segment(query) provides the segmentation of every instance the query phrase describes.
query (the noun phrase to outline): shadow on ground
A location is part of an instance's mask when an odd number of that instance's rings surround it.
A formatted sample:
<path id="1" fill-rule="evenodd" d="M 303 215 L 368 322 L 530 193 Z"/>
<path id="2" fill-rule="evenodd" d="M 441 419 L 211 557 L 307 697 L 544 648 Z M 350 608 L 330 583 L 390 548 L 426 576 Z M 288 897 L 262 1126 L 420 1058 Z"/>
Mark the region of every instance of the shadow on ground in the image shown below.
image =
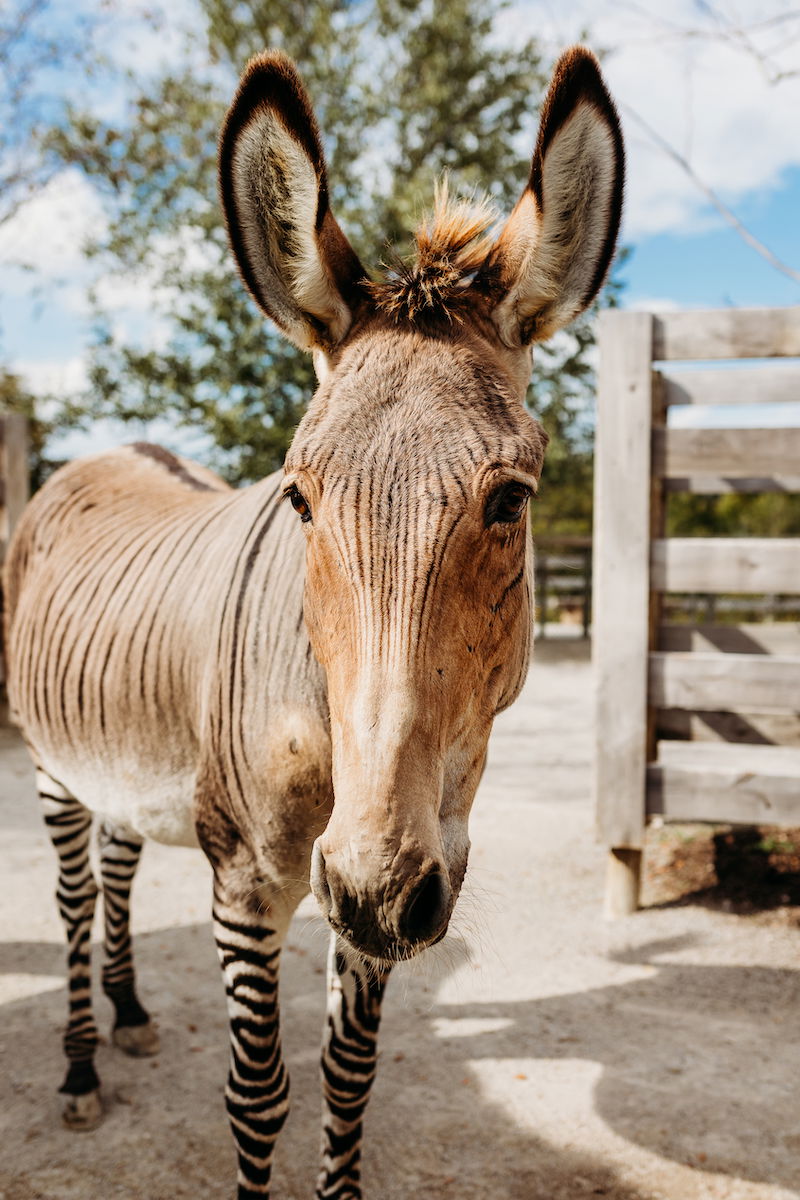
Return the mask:
<path id="1" fill-rule="evenodd" d="M 645 854 L 644 897 L 647 906 L 664 908 L 697 905 L 784 926 L 800 928 L 800 829 L 760 826 L 716 827 L 695 825 L 665 826 L 648 833 Z"/>
<path id="2" fill-rule="evenodd" d="M 680 946 L 673 940 L 616 957 L 649 973 L 633 982 L 536 1000 L 441 1005 L 434 998 L 442 976 L 405 977 L 390 988 L 382 1046 L 382 1061 L 368 1124 L 365 1179 L 367 1195 L 391 1200 L 572 1200 L 589 1195 L 641 1200 L 664 1193 L 626 1186 L 605 1163 L 571 1147 L 568 1136 L 552 1142 L 508 1115 L 537 1109 L 537 1071 L 571 1059 L 598 1065 L 593 1105 L 616 1135 L 663 1158 L 743 1179 L 765 1179 L 752 1172 L 750 1146 L 774 1146 L 768 1183 L 800 1188 L 800 1127 L 785 1070 L 775 1076 L 774 1055 L 796 1054 L 797 972 L 764 967 L 657 965 L 650 960 Z M 98 1062 L 108 1108 L 105 1125 L 92 1134 L 72 1135 L 59 1127 L 55 1091 L 62 1074 L 59 1031 L 63 1021 L 62 950 L 52 943 L 13 943 L 2 946 L 2 972 L 25 974 L 30 994 L 1 1008 L 5 1069 L 0 1091 L 4 1144 L 0 1191 L 5 1200 L 155 1200 L 232 1194 L 233 1160 L 221 1095 L 227 1057 L 224 1010 L 209 927 L 196 925 L 141 935 L 137 944 L 144 996 L 159 1017 L 163 1046 L 159 1060 L 136 1062 L 103 1045 Z M 307 1200 L 313 1194 L 318 1128 L 317 1051 L 324 997 L 321 924 L 312 919 L 294 933 L 285 956 L 283 991 L 285 1044 L 293 1083 L 294 1112 L 282 1140 L 276 1176 L 275 1199 Z M 738 1095 L 734 1121 L 717 1128 L 714 1101 L 724 1091 Z M 482 1070 L 492 1064 L 493 1099 L 484 1095 Z M 97 1009 L 102 1026 L 110 1016 L 102 996 Z"/>

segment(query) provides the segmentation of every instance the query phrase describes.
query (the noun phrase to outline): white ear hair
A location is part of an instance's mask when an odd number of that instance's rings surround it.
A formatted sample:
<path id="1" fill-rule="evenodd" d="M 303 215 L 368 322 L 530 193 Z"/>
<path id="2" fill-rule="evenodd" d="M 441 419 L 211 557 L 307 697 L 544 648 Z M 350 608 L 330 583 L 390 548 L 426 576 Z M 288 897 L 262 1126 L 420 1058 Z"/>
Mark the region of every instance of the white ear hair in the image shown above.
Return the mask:
<path id="1" fill-rule="evenodd" d="M 318 383 L 322 384 L 330 373 L 331 369 L 330 361 L 328 355 L 322 348 L 315 348 L 312 353 L 313 364 Z"/>
<path id="2" fill-rule="evenodd" d="M 326 168 L 317 126 L 307 97 L 295 69 L 285 56 L 275 53 L 258 56 L 249 63 L 224 124 L 220 144 L 220 190 L 232 247 L 244 281 L 258 303 L 295 344 L 308 351 L 318 346 L 333 347 L 343 338 L 352 321 L 352 308 L 364 271 L 329 210 Z"/>
<path id="3" fill-rule="evenodd" d="M 616 112 L 603 82 L 596 59 L 589 51 L 577 46 L 559 59 L 543 111 L 529 182 L 481 273 L 497 300 L 492 317 L 504 342 L 513 348 L 546 337 L 569 322 L 590 304 L 602 284 L 614 251 L 621 213 L 624 166 L 622 139 Z"/>

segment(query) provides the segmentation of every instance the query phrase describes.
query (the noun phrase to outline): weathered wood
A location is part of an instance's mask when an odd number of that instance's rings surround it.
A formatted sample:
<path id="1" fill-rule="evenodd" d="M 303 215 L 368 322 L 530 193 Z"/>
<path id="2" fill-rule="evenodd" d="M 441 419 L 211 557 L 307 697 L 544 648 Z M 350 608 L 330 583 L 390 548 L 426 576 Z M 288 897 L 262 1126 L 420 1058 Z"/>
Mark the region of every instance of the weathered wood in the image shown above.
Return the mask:
<path id="1" fill-rule="evenodd" d="M 658 739 L 665 738 L 698 741 L 711 741 L 761 745 L 775 745 L 800 747 L 800 713 L 761 713 L 718 711 L 694 711 L 664 708 L 656 710 L 655 721 Z"/>
<path id="2" fill-rule="evenodd" d="M 782 824 L 794 824 L 797 820 L 800 795 L 800 750 L 788 747 L 669 742 L 658 743 L 658 761 L 647 766 L 647 810 L 649 815 L 660 815 L 669 820 Z"/>
<path id="3" fill-rule="evenodd" d="M 653 470 L 659 477 L 704 476 L 718 476 L 725 480 L 758 476 L 797 478 L 800 473 L 800 428 L 740 429 L 702 429 L 662 428 L 653 430 Z"/>
<path id="4" fill-rule="evenodd" d="M 608 846 L 634 848 L 641 845 L 645 817 L 642 799 L 646 768 L 647 680 L 650 518 L 650 455 L 652 420 L 652 318 L 649 314 L 605 311 L 600 318 L 597 437 L 595 456 L 595 563 L 593 598 L 596 702 L 595 792 L 598 832 Z"/>
<path id="5" fill-rule="evenodd" d="M 687 766 L 737 775 L 755 771 L 765 776 L 786 777 L 796 777 L 800 782 L 800 755 L 793 748 L 738 746 L 716 744 L 690 745 L 666 741 L 658 744 L 658 758 L 656 764 L 680 767 Z"/>
<path id="6" fill-rule="evenodd" d="M 665 406 L 694 404 L 705 405 L 751 405 L 800 400 L 800 367 L 793 364 L 770 365 L 749 367 L 674 370 L 661 370 L 658 374 Z"/>
<path id="7" fill-rule="evenodd" d="M 721 495 L 731 493 L 749 494 L 760 493 L 800 493 L 800 476 L 764 476 L 736 478 L 732 477 L 725 478 L 718 476 L 695 475 L 690 477 L 686 476 L 674 476 L 663 481 L 665 492 L 670 493 L 683 493 Z"/>
<path id="8" fill-rule="evenodd" d="M 607 919 L 615 919 L 634 913 L 639 906 L 642 854 L 642 850 L 626 848 L 613 848 L 608 852 L 607 861 L 604 903 L 604 913 Z"/>
<path id="9" fill-rule="evenodd" d="M 0 563 L 4 560 L 9 540 L 29 496 L 29 443 L 28 422 L 21 414 L 5 413 L 0 418 L 0 520 Z"/>
<path id="10" fill-rule="evenodd" d="M 789 605 L 800 592 L 800 539 L 666 538 L 660 517 L 666 494 L 680 490 L 707 493 L 781 491 L 800 492 L 800 429 L 697 429 L 666 426 L 667 407 L 682 404 L 754 404 L 800 399 L 800 369 L 794 364 L 728 369 L 652 369 L 648 394 L 641 345 L 649 334 L 654 360 L 683 360 L 800 357 L 800 309 L 665 314 L 655 318 L 638 341 L 634 325 L 612 316 L 601 327 L 601 395 L 599 399 L 595 544 L 595 658 L 597 666 L 597 804 L 599 832 L 610 848 L 606 889 L 606 911 L 632 911 L 638 898 L 638 857 L 642 818 L 658 813 L 675 820 L 800 822 L 800 625 L 794 624 L 680 626 L 666 623 L 663 613 L 681 603 L 680 594 L 708 598 L 707 621 L 738 604 L 744 614 L 764 603 Z M 641 577 L 641 549 L 646 524 L 650 525 L 646 599 Z M 633 412 L 624 409 L 627 394 L 648 399 Z M 648 679 L 644 721 L 641 709 L 641 676 Z M 651 446 L 642 448 L 642 429 L 650 420 Z M 694 741 L 663 740 L 666 734 Z M 642 783 L 641 750 L 647 759 Z M 651 472 L 649 496 L 643 474 Z"/>
<path id="11" fill-rule="evenodd" d="M 769 593 L 800 594 L 800 539 L 786 538 L 753 539 L 741 538 L 670 538 L 656 540 L 652 545 L 651 567 L 654 586 L 664 591 L 685 592 L 734 592 L 750 594 Z"/>
<path id="12" fill-rule="evenodd" d="M 759 654 L 800 655 L 800 623 L 793 621 L 768 621 L 756 623 L 729 624 L 702 624 L 696 625 L 662 624 L 658 631 L 655 649 L 664 652 L 686 652 L 692 650 L 706 651 L 715 650 L 727 653 L 746 654 Z"/>
<path id="13" fill-rule="evenodd" d="M 765 711 L 800 711 L 800 658 L 789 656 L 684 652 L 671 653 L 653 652 L 649 660 L 649 702 L 655 706 L 681 708 L 692 710 Z"/>
<path id="14" fill-rule="evenodd" d="M 653 360 L 683 360 L 800 357 L 800 306 L 779 309 L 733 309 L 677 312 L 656 315 L 653 327 Z"/>
<path id="15" fill-rule="evenodd" d="M 666 535 L 666 498 L 662 481 L 652 467 L 652 436 L 651 439 L 650 535 L 650 543 Z M 664 595 L 656 589 L 650 575 L 649 582 L 648 609 L 648 649 L 654 648 L 658 630 L 663 618 Z M 660 382 L 656 376 L 654 379 L 651 411 L 654 429 L 663 429 L 666 423 L 667 414 Z M 648 762 L 655 757 L 657 734 L 654 710 L 648 705 L 647 713 L 645 754 Z"/>
<path id="16" fill-rule="evenodd" d="M 29 429 L 27 419 L 20 414 L 7 413 L 0 415 L 0 565 L 4 561 L 10 538 L 29 496 Z M 3 630 L 0 622 L 0 725 L 8 724 L 8 712 L 5 694 L 5 665 L 2 650 Z M 0 610 L 2 607 L 2 596 L 0 592 Z"/>

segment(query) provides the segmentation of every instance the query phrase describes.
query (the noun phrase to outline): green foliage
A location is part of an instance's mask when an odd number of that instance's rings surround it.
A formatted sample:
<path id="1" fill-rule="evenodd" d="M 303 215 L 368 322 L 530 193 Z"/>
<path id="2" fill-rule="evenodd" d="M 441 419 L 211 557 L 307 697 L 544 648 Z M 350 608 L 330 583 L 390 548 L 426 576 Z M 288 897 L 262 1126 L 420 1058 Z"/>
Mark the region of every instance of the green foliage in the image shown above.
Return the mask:
<path id="1" fill-rule="evenodd" d="M 669 497 L 667 509 L 667 531 L 670 536 L 718 536 L 764 537 L 774 536 L 791 537 L 800 536 L 800 495 L 784 493 L 697 495 L 679 493 Z"/>
<path id="2" fill-rule="evenodd" d="M 527 177 L 538 106 L 548 76 L 533 38 L 513 50 L 499 47 L 492 35 L 499 7 L 495 0 L 375 0 L 355 5 L 346 0 L 241 0 L 200 0 L 207 26 L 188 64 L 141 87 L 124 120 L 115 125 L 78 111 L 50 140 L 58 160 L 79 166 L 105 195 L 110 226 L 90 249 L 104 275 L 157 284 L 158 344 L 117 332 L 98 289 L 90 393 L 83 401 L 84 415 L 138 422 L 166 416 L 173 425 L 206 434 L 209 462 L 235 483 L 257 478 L 279 466 L 315 383 L 309 359 L 286 344 L 257 311 L 235 274 L 216 201 L 216 139 L 223 114 L 246 59 L 266 46 L 282 48 L 296 60 L 315 105 L 328 156 L 333 207 L 364 263 L 378 265 L 389 243 L 402 253 L 422 212 L 430 205 L 435 177 L 448 169 L 455 191 L 489 187 L 502 210 L 510 210 Z M 535 409 L 552 435 L 541 510 L 564 531 L 588 531 L 591 511 L 590 326 L 584 319 L 563 340 L 538 351 L 534 377 Z"/>
<path id="3" fill-rule="evenodd" d="M 586 354 L 594 343 L 590 318 L 582 317 L 553 343 L 535 347 L 533 376 L 528 392 L 528 403 L 546 430 L 550 438 L 539 490 L 533 512 L 533 534 L 590 534 L 592 527 L 593 472 L 593 426 L 591 400 L 594 374 Z"/>
<path id="4" fill-rule="evenodd" d="M 798 849 L 794 842 L 784 837 L 767 834 L 755 843 L 754 849 L 765 854 L 795 854 Z"/>
<path id="5" fill-rule="evenodd" d="M 384 46 L 384 63 L 372 91 L 372 108 L 383 125 L 391 124 L 391 193 L 385 196 L 377 188 L 369 199 L 377 234 L 402 249 L 424 206 L 430 205 L 435 179 L 446 170 L 460 191 L 489 191 L 502 210 L 509 211 L 518 198 L 529 172 L 529 159 L 519 153 L 518 134 L 529 130 L 531 153 L 538 101 L 549 77 L 534 39 L 526 39 L 513 51 L 498 47 L 491 39 L 494 22 L 501 5 L 470 0 L 434 0 L 433 4 L 378 0 L 374 34 Z"/>

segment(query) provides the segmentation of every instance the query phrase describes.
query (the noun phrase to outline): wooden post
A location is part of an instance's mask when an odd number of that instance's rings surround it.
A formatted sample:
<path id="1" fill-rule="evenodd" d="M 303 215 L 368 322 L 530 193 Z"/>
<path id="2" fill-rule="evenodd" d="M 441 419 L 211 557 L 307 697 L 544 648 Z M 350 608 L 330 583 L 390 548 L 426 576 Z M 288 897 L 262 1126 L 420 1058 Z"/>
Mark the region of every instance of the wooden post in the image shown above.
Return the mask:
<path id="1" fill-rule="evenodd" d="M 4 561 L 11 536 L 29 496 L 29 433 L 27 419 L 20 414 L 6 413 L 0 416 L 0 567 Z M 3 654 L 0 652 L 0 725 L 8 725 L 8 711 L 6 698 Z M 0 589 L 0 618 L 2 614 L 3 597 Z M 2 646 L 2 624 L 0 620 L 0 651 Z"/>
<path id="2" fill-rule="evenodd" d="M 592 569 L 592 548 L 590 544 L 583 549 L 583 570 L 584 574 L 582 598 L 582 610 L 583 638 L 588 639 L 590 634 L 591 616 L 591 591 Z"/>
<path id="3" fill-rule="evenodd" d="M 611 920 L 633 912 L 638 908 L 642 854 L 640 849 L 620 848 L 612 848 L 607 855 L 604 907 L 604 915 Z"/>
<path id="4" fill-rule="evenodd" d="M 19 413 L 5 413 L 0 420 L 2 441 L 0 449 L 0 482 L 2 503 L 0 507 L 0 561 L 4 561 L 9 541 L 29 496 L 29 436 L 27 419 Z"/>
<path id="5" fill-rule="evenodd" d="M 653 319 L 650 314 L 605 310 L 599 320 L 600 357 L 595 464 L 593 635 L 596 699 L 595 797 L 599 837 L 610 850 L 606 897 L 606 914 L 617 917 L 637 908 L 645 813 L 651 514 L 651 455 L 653 384 L 652 377 Z"/>

